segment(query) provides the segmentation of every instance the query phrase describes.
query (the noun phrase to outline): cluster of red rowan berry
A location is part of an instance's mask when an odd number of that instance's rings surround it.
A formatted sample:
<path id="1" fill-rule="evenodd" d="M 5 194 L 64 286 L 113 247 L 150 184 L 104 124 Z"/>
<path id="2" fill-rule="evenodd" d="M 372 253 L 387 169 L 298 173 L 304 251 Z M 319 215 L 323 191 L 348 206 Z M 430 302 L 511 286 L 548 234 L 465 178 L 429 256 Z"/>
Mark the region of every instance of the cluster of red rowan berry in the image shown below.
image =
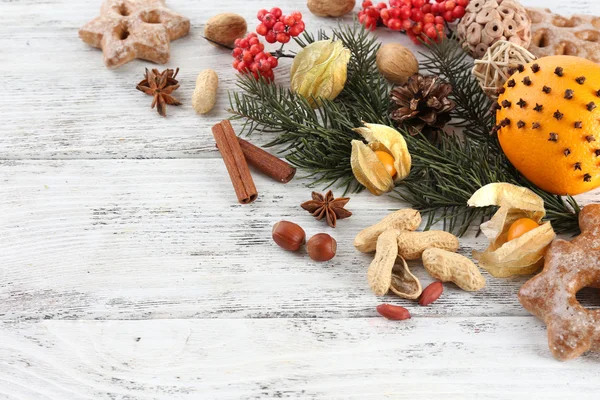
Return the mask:
<path id="1" fill-rule="evenodd" d="M 292 37 L 297 37 L 306 29 L 300 12 L 293 12 L 289 15 L 285 16 L 280 8 L 275 7 L 268 11 L 264 9 L 260 10 L 257 14 L 257 19 L 262 22 L 256 27 L 256 33 L 249 33 L 245 38 L 237 39 L 234 44 L 233 57 L 234 57 L 233 66 L 238 71 L 243 74 L 251 74 L 258 79 L 260 75 L 270 82 L 274 79 L 273 69 L 277 67 L 278 63 L 278 58 L 275 53 L 265 52 L 265 47 L 258 37 L 258 35 L 264 36 L 267 43 L 273 43 L 278 42 L 282 44 L 288 43 Z"/>
<path id="2" fill-rule="evenodd" d="M 359 21 L 369 29 L 373 30 L 377 27 L 383 25 L 394 31 L 404 31 L 414 43 L 419 44 L 423 41 L 437 41 L 446 36 L 445 24 L 454 22 L 465 15 L 465 9 L 470 0 L 389 0 L 389 5 L 383 2 L 374 5 L 371 0 L 367 0 L 362 2 L 362 9 L 359 13 Z"/>
<path id="3" fill-rule="evenodd" d="M 299 36 L 305 29 L 305 25 L 302 19 L 302 14 L 297 11 L 293 12 L 289 15 L 283 15 L 282 10 L 276 7 L 268 11 L 264 9 L 258 12 L 257 17 L 260 22 L 256 30 L 259 35 L 264 36 L 266 41 L 269 43 L 273 43 L 278 42 L 284 44 L 289 42 L 291 38 Z"/>

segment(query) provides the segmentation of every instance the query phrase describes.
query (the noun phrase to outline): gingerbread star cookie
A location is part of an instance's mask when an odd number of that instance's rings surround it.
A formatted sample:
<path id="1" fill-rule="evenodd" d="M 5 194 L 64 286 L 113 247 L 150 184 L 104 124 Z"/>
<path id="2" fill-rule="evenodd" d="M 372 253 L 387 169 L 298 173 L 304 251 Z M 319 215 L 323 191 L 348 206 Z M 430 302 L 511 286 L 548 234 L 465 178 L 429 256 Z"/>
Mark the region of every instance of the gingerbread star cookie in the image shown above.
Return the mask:
<path id="1" fill-rule="evenodd" d="M 577 357 L 590 350 L 600 352 L 600 310 L 589 310 L 583 307 L 576 298 L 577 292 L 586 287 L 596 287 L 600 282 L 600 230 L 600 205 L 592 205 L 584 208 L 580 216 L 580 225 L 582 234 L 571 242 L 556 240 L 546 253 L 544 271 L 526 283 L 519 291 L 519 300 L 527 310 L 544 321 L 547 325 L 549 347 L 554 357 L 560 360 L 569 360 Z"/>
<path id="2" fill-rule="evenodd" d="M 79 36 L 85 43 L 103 50 L 105 65 L 110 68 L 116 68 L 136 58 L 163 64 L 169 61 L 170 42 L 189 34 L 190 20 L 172 11 L 166 7 L 165 0 L 105 0 L 101 7 L 100 16 L 94 19 L 82 27 L 79 31 Z"/>

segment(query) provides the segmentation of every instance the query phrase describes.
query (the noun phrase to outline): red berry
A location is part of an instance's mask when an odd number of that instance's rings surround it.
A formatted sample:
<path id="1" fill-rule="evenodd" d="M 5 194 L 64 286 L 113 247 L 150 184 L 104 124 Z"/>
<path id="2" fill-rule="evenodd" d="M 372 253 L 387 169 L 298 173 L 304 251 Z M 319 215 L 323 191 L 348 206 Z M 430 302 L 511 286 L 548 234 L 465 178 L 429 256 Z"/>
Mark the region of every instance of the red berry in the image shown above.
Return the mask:
<path id="1" fill-rule="evenodd" d="M 443 16 L 439 16 L 439 15 L 435 17 L 435 23 L 438 24 L 444 24 L 445 22 L 445 20 Z"/>
<path id="2" fill-rule="evenodd" d="M 247 69 L 248 68 L 247 64 L 243 61 L 241 61 L 238 65 L 238 71 L 242 72 L 243 71 Z"/>
<path id="3" fill-rule="evenodd" d="M 264 36 L 266 35 L 269 30 L 266 25 L 263 24 L 265 23 L 262 23 L 257 26 L 256 31 L 259 35 Z"/>
<path id="4" fill-rule="evenodd" d="M 296 21 L 293 16 L 289 15 L 284 17 L 283 16 L 283 21 L 285 24 L 286 25 L 291 27 L 291 26 L 295 25 Z"/>
<path id="5" fill-rule="evenodd" d="M 435 16 L 433 14 L 429 13 L 428 13 L 424 15 L 423 20 L 424 23 L 434 23 L 435 21 Z"/>
<path id="6" fill-rule="evenodd" d="M 387 4 L 385 2 L 381 2 L 377 4 L 376 8 L 380 10 L 386 9 L 387 8 Z"/>
<path id="7" fill-rule="evenodd" d="M 240 63 L 241 62 L 237 59 L 235 59 L 232 64 L 234 68 L 234 69 L 238 69 L 238 67 Z"/>
<path id="8" fill-rule="evenodd" d="M 441 3 L 442 2 L 446 0 L 436 0 L 437 3 Z"/>
<path id="9" fill-rule="evenodd" d="M 264 52 L 259 52 L 254 58 L 255 61 L 258 61 L 267 59 L 270 55 Z"/>
<path id="10" fill-rule="evenodd" d="M 381 18 L 385 21 L 389 19 L 390 19 L 390 10 L 388 9 L 382 9 L 380 13 Z"/>
<path id="11" fill-rule="evenodd" d="M 421 34 L 422 32 L 422 24 L 421 22 L 417 22 L 412 28 L 412 32 L 417 35 Z"/>
<path id="12" fill-rule="evenodd" d="M 270 64 L 272 69 L 276 68 L 278 65 L 278 59 L 272 56 L 271 55 L 268 59 L 268 61 Z"/>
<path id="13" fill-rule="evenodd" d="M 300 34 L 301 33 L 305 30 L 305 23 L 302 21 L 300 21 L 296 23 L 294 27 L 300 30 Z"/>
<path id="14" fill-rule="evenodd" d="M 420 22 L 423 21 L 424 16 L 421 10 L 417 9 L 413 9 L 411 15 L 411 19 L 416 22 Z"/>
<path id="15" fill-rule="evenodd" d="M 248 39 L 244 38 L 242 39 L 241 39 L 239 43 L 239 47 L 245 49 L 249 47 L 249 43 Z"/>
<path id="16" fill-rule="evenodd" d="M 411 8 L 409 7 L 402 7 L 401 9 L 400 7 L 399 15 L 401 18 L 402 19 L 409 19 L 411 16 Z"/>
<path id="17" fill-rule="evenodd" d="M 295 11 L 291 13 L 291 16 L 296 20 L 294 21 L 298 22 L 302 20 L 302 16 L 301 12 L 297 11 Z"/>
<path id="18" fill-rule="evenodd" d="M 263 49 L 259 44 L 255 44 L 250 47 L 250 53 L 255 56 L 256 55 L 260 53 Z"/>
<path id="19" fill-rule="evenodd" d="M 452 11 L 446 11 L 444 14 L 444 18 L 447 22 L 451 23 L 455 21 L 455 17 L 453 15 Z"/>
<path id="20" fill-rule="evenodd" d="M 458 19 L 462 18 L 465 14 L 466 12 L 464 7 L 462 6 L 456 6 L 452 11 L 452 15 L 457 19 Z"/>
<path id="21" fill-rule="evenodd" d="M 243 53 L 242 60 L 248 63 L 254 59 L 254 54 L 252 54 L 249 50 L 245 50 Z"/>
<path id="22" fill-rule="evenodd" d="M 263 60 L 258 64 L 259 66 L 259 70 L 262 72 L 266 72 L 270 70 L 271 70 L 271 64 L 267 61 Z"/>
<path id="23" fill-rule="evenodd" d="M 437 39 L 438 37 L 438 32 L 437 30 L 433 25 L 425 30 L 425 33 L 429 38 L 433 39 Z"/>
<path id="24" fill-rule="evenodd" d="M 290 40 L 290 35 L 289 35 L 285 33 L 280 33 L 278 34 L 277 35 L 277 41 L 283 44 L 288 43 Z"/>
<path id="25" fill-rule="evenodd" d="M 447 0 L 445 3 L 445 10 L 448 11 L 452 11 L 456 6 L 456 2 L 453 0 Z"/>
<path id="26" fill-rule="evenodd" d="M 402 25 L 402 29 L 406 31 L 408 31 L 412 28 L 413 22 L 409 19 L 405 19 L 407 20 L 403 20 Z"/>
<path id="27" fill-rule="evenodd" d="M 233 53 L 232 53 L 234 57 L 238 57 L 242 55 L 243 53 L 243 49 L 242 49 L 238 47 L 236 47 L 235 49 L 234 47 Z"/>
<path id="28" fill-rule="evenodd" d="M 277 21 L 277 18 L 271 13 L 267 13 L 263 18 L 263 23 L 266 27 L 270 29 L 274 26 Z"/>
<path id="29" fill-rule="evenodd" d="M 456 0 L 457 5 L 464 7 L 468 6 L 469 2 L 469 0 Z"/>
<path id="30" fill-rule="evenodd" d="M 293 37 L 295 37 L 299 36 L 302 32 L 302 30 L 296 26 L 293 27 L 292 27 L 288 30 L 288 34 Z"/>
<path id="31" fill-rule="evenodd" d="M 425 0 L 412 0 L 412 4 L 414 8 L 421 8 L 425 4 Z"/>
<path id="32" fill-rule="evenodd" d="M 277 35 L 275 32 L 271 31 L 269 31 L 265 36 L 265 40 L 269 43 L 275 43 L 277 40 Z"/>
<path id="33" fill-rule="evenodd" d="M 432 12 L 432 5 L 430 3 L 426 3 L 421 9 L 422 12 L 426 14 Z"/>
<path id="34" fill-rule="evenodd" d="M 401 9 L 397 8 L 392 8 L 388 10 L 387 11 L 386 15 L 387 13 L 389 16 L 389 18 L 394 18 L 398 19 L 400 18 L 402 13 Z M 382 11 L 381 15 L 383 18 L 383 12 L 386 10 Z"/>
<path id="35" fill-rule="evenodd" d="M 272 30 L 276 33 L 285 32 L 286 27 L 284 23 L 282 22 L 276 22 L 273 27 Z"/>
<path id="36" fill-rule="evenodd" d="M 440 7 L 438 3 L 435 3 L 431 5 L 431 13 L 435 14 L 433 15 L 438 15 L 440 12 Z"/>
<path id="37" fill-rule="evenodd" d="M 262 9 L 258 11 L 257 16 L 258 20 L 261 21 L 262 21 L 264 17 L 268 12 L 267 10 L 263 9 Z"/>
<path id="38" fill-rule="evenodd" d="M 364 0 L 362 4 L 362 8 L 366 8 L 371 6 L 373 5 L 372 1 L 368 0 Z"/>
<path id="39" fill-rule="evenodd" d="M 436 28 L 439 32 L 444 33 L 445 31 L 445 25 L 443 24 L 435 24 Z"/>
<path id="40" fill-rule="evenodd" d="M 282 15 L 282 10 L 280 8 L 276 7 L 272 8 L 270 11 L 271 15 L 272 13 L 278 20 Z"/>
<path id="41" fill-rule="evenodd" d="M 402 29 L 402 21 L 399 19 L 394 18 L 389 20 L 388 25 L 389 28 L 394 31 L 401 31 Z"/>
<path id="42" fill-rule="evenodd" d="M 259 37 L 249 37 L 248 42 L 249 40 L 249 45 L 251 46 L 257 44 L 261 43 L 259 42 L 261 41 L 257 38 Z"/>
<path id="43" fill-rule="evenodd" d="M 380 17 L 380 13 L 379 12 L 376 8 L 371 7 L 366 10 L 367 15 L 371 18 L 373 18 L 375 19 Z"/>

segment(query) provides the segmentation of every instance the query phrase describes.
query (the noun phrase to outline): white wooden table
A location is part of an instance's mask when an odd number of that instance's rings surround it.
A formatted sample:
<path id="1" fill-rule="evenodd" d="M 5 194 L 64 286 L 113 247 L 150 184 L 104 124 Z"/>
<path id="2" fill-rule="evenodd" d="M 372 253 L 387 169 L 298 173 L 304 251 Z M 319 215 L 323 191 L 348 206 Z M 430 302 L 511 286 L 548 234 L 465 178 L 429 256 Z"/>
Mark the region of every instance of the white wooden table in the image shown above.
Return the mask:
<path id="1" fill-rule="evenodd" d="M 170 67 L 180 67 L 181 88 L 175 93 L 185 105 L 169 108 L 166 120 L 148 108 L 152 99 L 134 89 L 148 63 L 137 60 L 115 71 L 104 68 L 101 52 L 80 42 L 76 30 L 99 12 L 100 0 L 4 0 L 0 2 L 0 68 L 2 72 L 0 162 L 0 399 L 252 399 L 275 398 L 330 399 L 401 399 L 599 398 L 600 354 L 591 354 L 569 363 L 557 363 L 547 350 L 545 326 L 520 307 L 515 294 L 525 279 L 495 279 L 488 276 L 488 286 L 480 293 L 465 293 L 448 284 L 442 298 L 432 307 L 419 307 L 391 296 L 382 300 L 410 307 L 412 320 L 392 323 L 375 314 L 375 306 L 383 301 L 372 295 L 365 281 L 370 257 L 356 252 L 351 243 L 356 232 L 404 205 L 390 197 L 376 198 L 366 193 L 352 197 L 348 207 L 355 215 L 331 231 L 298 207 L 311 194 L 306 181 L 296 180 L 284 186 L 254 174 L 261 195 L 255 204 L 238 206 L 209 127 L 227 116 L 227 91 L 234 88 L 235 76 L 230 55 L 207 44 L 201 37 L 206 19 L 221 11 L 241 12 L 254 27 L 256 10 L 277 5 L 287 11 L 302 10 L 309 30 L 337 22 L 313 17 L 302 0 L 257 1 L 241 0 L 169 0 L 170 7 L 192 19 L 191 35 L 173 43 Z M 303 224 L 309 235 L 322 231 L 333 233 L 339 244 L 338 256 L 328 264 L 313 263 L 305 256 L 283 252 L 270 241 L 271 225 L 284 218 Z M 222 86 L 216 111 L 204 118 L 194 114 L 190 102 L 197 72 L 208 67 L 218 70 Z M 564 13 L 600 13 L 598 1 L 523 0 L 526 5 L 547 6 Z M 461 254 L 487 245 L 472 234 L 462 240 Z M 410 45 L 406 37 L 380 31 L 381 38 Z M 432 280 L 417 264 L 413 270 L 425 285 Z M 288 78 L 285 60 L 276 72 L 283 82 Z M 257 135 L 251 139 L 260 145 L 271 138 Z M 599 199 L 598 194 L 583 198 L 584 203 Z"/>

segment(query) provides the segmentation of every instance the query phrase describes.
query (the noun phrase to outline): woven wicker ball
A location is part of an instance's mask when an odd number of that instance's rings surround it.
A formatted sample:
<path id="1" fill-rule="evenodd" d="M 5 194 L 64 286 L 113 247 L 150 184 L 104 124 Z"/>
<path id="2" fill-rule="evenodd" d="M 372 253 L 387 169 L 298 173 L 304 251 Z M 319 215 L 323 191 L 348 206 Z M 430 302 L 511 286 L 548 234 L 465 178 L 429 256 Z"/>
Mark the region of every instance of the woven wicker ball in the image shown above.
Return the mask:
<path id="1" fill-rule="evenodd" d="M 464 41 L 467 49 L 475 59 L 483 57 L 490 46 L 499 41 L 508 41 L 524 47 L 528 48 L 531 41 L 531 20 L 523 6 L 517 0 L 471 0 L 466 9 L 466 13 L 458 25 L 457 30 L 459 40 Z"/>
<path id="2" fill-rule="evenodd" d="M 475 66 L 473 69 L 473 74 L 477 79 L 482 89 L 489 98 L 497 99 L 498 95 L 498 91 L 518 68 L 538 58 L 524 48 L 514 43 L 506 41 L 498 41 L 489 48 L 481 60 L 475 60 Z"/>

